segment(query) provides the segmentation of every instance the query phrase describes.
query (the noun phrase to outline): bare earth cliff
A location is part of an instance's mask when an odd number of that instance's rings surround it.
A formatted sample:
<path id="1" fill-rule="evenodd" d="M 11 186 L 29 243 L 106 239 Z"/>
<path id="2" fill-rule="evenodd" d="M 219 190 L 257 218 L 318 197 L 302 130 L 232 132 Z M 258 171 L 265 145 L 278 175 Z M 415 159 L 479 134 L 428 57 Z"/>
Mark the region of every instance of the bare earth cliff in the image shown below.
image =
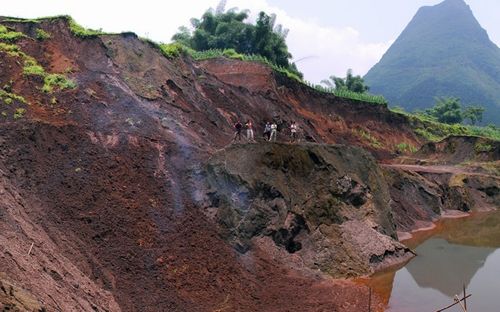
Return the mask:
<path id="1" fill-rule="evenodd" d="M 485 202 L 492 208 L 499 207 L 499 178 L 490 166 L 439 171 L 431 160 L 437 149 L 422 149 L 418 159 L 428 159 L 426 164 L 408 158 L 392 160 L 398 143 L 420 146 L 424 141 L 416 135 L 407 119 L 379 105 L 348 100 L 319 93 L 260 64 L 226 59 L 195 61 L 186 56 L 168 60 L 156 47 L 132 34 L 76 36 L 70 29 L 67 17 L 36 21 L 14 21 L 0 17 L 0 23 L 11 33 L 22 33 L 14 40 L 0 41 L 0 209 L 0 307 L 5 311 L 367 311 L 368 288 L 343 279 L 365 275 L 411 259 L 412 253 L 397 240 L 399 232 L 408 232 L 439 217 L 445 209 L 469 210 Z M 267 120 L 276 120 L 280 129 L 278 143 L 232 143 L 232 125 L 236 119 L 250 119 L 260 127 Z M 295 120 L 301 129 L 301 144 L 288 144 L 286 128 Z M 473 160 L 495 164 L 499 153 Z M 383 309 L 381 301 L 374 293 L 371 308 Z M 50 38 L 36 38 L 41 28 Z M 405 203 L 411 193 L 415 200 Z M 451 197 L 457 204 L 448 204 Z"/>

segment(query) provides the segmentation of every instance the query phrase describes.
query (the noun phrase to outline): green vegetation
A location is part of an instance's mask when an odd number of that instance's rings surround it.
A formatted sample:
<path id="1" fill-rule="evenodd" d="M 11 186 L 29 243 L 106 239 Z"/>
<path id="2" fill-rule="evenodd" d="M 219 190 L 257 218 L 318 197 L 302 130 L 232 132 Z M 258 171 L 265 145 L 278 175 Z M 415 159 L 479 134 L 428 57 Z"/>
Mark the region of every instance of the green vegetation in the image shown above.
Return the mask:
<path id="1" fill-rule="evenodd" d="M 333 88 L 336 90 L 345 90 L 354 92 L 359 93 L 364 93 L 368 91 L 369 87 L 365 83 L 363 78 L 360 75 L 354 76 L 352 72 L 352 69 L 348 69 L 346 74 L 346 78 L 342 78 L 334 76 L 330 76 L 329 79 L 323 80 L 320 82 L 324 84 L 329 88 Z"/>
<path id="2" fill-rule="evenodd" d="M 41 89 L 45 93 L 52 93 L 56 87 L 60 90 L 71 89 L 76 88 L 76 83 L 72 80 L 67 78 L 65 75 L 56 73 L 52 74 L 46 73 L 43 67 L 36 62 L 36 60 L 29 56 L 25 56 L 25 65 L 22 72 L 26 75 L 31 75 L 40 76 L 44 78 L 44 84 Z"/>
<path id="3" fill-rule="evenodd" d="M 11 106 L 15 103 L 19 105 L 22 104 L 28 104 L 26 100 L 23 97 L 5 90 L 6 89 L 11 89 L 9 88 L 11 87 L 7 86 L 3 88 L 5 89 L 0 89 L 0 104 L 4 103 L 6 105 Z M 14 110 L 13 117 L 14 119 L 18 119 L 23 117 L 27 109 L 18 107 L 16 108 L 10 108 L 10 110 Z M 4 118 L 8 118 L 8 112 L 6 111 L 2 111 L 1 114 Z"/>
<path id="4" fill-rule="evenodd" d="M 11 104 L 13 100 L 23 104 L 27 104 L 27 102 L 23 97 L 13 93 L 5 91 L 4 89 L 0 89 L 0 100 L 7 104 Z"/>
<path id="5" fill-rule="evenodd" d="M 52 38 L 51 37 L 51 35 L 47 32 L 40 28 L 37 28 L 36 31 L 36 39 L 40 41 L 41 41 Z"/>
<path id="6" fill-rule="evenodd" d="M 14 57 L 19 56 L 21 52 L 18 46 L 13 44 L 9 44 L 1 42 L 0 43 L 0 51 L 4 51 L 5 52 L 10 56 Z"/>
<path id="7" fill-rule="evenodd" d="M 406 116 L 410 124 L 414 129 L 415 133 L 427 140 L 436 142 L 441 140 L 448 136 L 474 136 L 483 137 L 495 140 L 500 141 L 500 127 L 492 125 L 484 127 L 456 124 L 451 125 L 438 122 L 436 119 L 421 112 L 417 113 L 409 113 L 396 109 L 391 109 L 394 113 Z"/>
<path id="8" fill-rule="evenodd" d="M 492 151 L 493 147 L 490 144 L 481 142 L 477 142 L 474 147 L 474 148 L 477 153 L 488 152 Z"/>
<path id="9" fill-rule="evenodd" d="M 62 19 L 68 22 L 71 31 L 75 36 L 84 38 L 87 37 L 95 37 L 105 34 L 102 30 L 87 29 L 75 22 L 71 16 L 65 15 L 57 15 L 59 16 L 43 17 L 35 19 L 27 19 L 13 18 L 4 20 L 4 22 L 27 23 L 38 24 L 43 21 L 54 21 Z M 39 28 L 36 31 L 36 38 L 39 40 L 44 40 L 50 38 L 50 34 Z"/>
<path id="10" fill-rule="evenodd" d="M 20 32 L 11 31 L 5 26 L 4 25 L 0 25 L 0 41 L 11 43 L 15 42 L 21 38 L 23 38 L 27 36 Z"/>
<path id="11" fill-rule="evenodd" d="M 13 118 L 16 119 L 22 118 L 26 112 L 26 109 L 22 108 L 17 108 L 14 113 Z"/>
<path id="12" fill-rule="evenodd" d="M 367 93 L 360 93 L 341 88 L 340 89 L 332 88 L 327 88 L 320 85 L 316 85 L 306 82 L 309 86 L 321 92 L 330 93 L 338 97 L 344 98 L 371 103 L 387 106 L 387 100 L 383 96 L 379 95 L 375 95 Z"/>
<path id="13" fill-rule="evenodd" d="M 47 73 L 43 67 L 32 57 L 23 52 L 17 45 L 10 43 L 13 41 L 0 36 L 0 41 L 8 41 L 6 42 L 0 42 L 0 51 L 6 52 L 11 57 L 18 57 L 22 59 L 23 63 L 23 74 L 30 76 L 41 76 L 44 80 L 44 84 L 41 89 L 44 93 L 52 93 L 56 87 L 60 90 L 68 89 L 72 89 L 76 87 L 75 82 L 67 78 L 61 74 L 53 74 Z M 37 38 L 50 38 L 50 35 L 38 27 L 36 30 L 37 34 Z M 14 94 L 12 94 L 2 89 L 0 94 L 1 98 L 16 99 Z M 0 34 L 4 35 L 10 33 L 6 27 L 0 24 Z M 20 96 L 17 100 L 23 103 L 27 103 Z M 16 36 L 10 35 L 6 38 L 13 38 Z M 72 18 L 67 17 L 68 21 Z"/>
<path id="14" fill-rule="evenodd" d="M 343 78 L 332 76 L 328 79 L 322 80 L 321 83 L 327 86 L 326 88 L 320 85 L 313 86 L 316 90 L 320 90 L 332 93 L 339 97 L 347 98 L 349 99 L 367 102 L 379 104 L 387 106 L 387 100 L 383 96 L 370 94 L 367 92 L 370 88 L 366 85 L 364 80 L 359 75 L 355 76 L 352 73 L 352 69 L 348 69 L 347 73 L 345 78 Z"/>
<path id="15" fill-rule="evenodd" d="M 47 74 L 44 78 L 44 86 L 42 87 L 42 91 L 46 93 L 52 93 L 53 91 L 56 86 L 59 90 L 72 89 L 76 88 L 76 84 L 74 81 L 67 78 L 64 75 L 60 74 Z"/>
<path id="16" fill-rule="evenodd" d="M 73 34 L 78 37 L 84 38 L 95 37 L 105 34 L 101 29 L 97 30 L 89 29 L 84 28 L 84 27 L 78 24 L 69 16 L 64 16 L 64 18 L 68 21 L 70 29 Z"/>
<path id="17" fill-rule="evenodd" d="M 225 12 L 225 4 L 222 0 L 217 9 L 208 11 L 199 19 L 192 19 L 191 23 L 194 30 L 190 31 L 187 27 L 180 27 L 178 33 L 173 36 L 174 42 L 180 43 L 196 51 L 219 50 L 226 51 L 233 49 L 237 54 L 254 55 L 261 55 L 272 63 L 284 68 L 298 77 L 302 77 L 302 75 L 290 60 L 292 56 L 289 52 L 286 43 L 286 37 L 289 32 L 280 25 L 276 25 L 276 15 L 268 15 L 264 12 L 260 12 L 255 25 L 246 22 L 249 16 L 248 11 L 239 12 L 235 9 Z"/>
<path id="18" fill-rule="evenodd" d="M 188 48 L 183 45 L 179 43 L 161 44 L 157 45 L 157 44 L 153 42 L 149 42 L 151 43 L 159 48 L 163 55 L 169 59 L 171 59 L 187 54 L 188 50 Z"/>
<path id="19" fill-rule="evenodd" d="M 44 19 L 48 19 L 46 18 L 31 19 L 13 18 L 8 18 L 10 19 L 6 19 L 2 22 L 11 23 L 11 22 L 16 23 L 29 23 L 36 24 L 40 23 L 40 20 Z"/>
<path id="20" fill-rule="evenodd" d="M 354 133 L 359 137 L 366 142 L 368 142 L 370 146 L 371 146 L 374 148 L 379 149 L 383 147 L 383 145 L 378 139 L 373 136 L 367 131 L 363 129 L 359 128 L 358 128 L 354 130 Z"/>
<path id="21" fill-rule="evenodd" d="M 426 110 L 425 113 L 431 117 L 435 118 L 439 122 L 449 124 L 458 124 L 463 121 L 462 106 L 459 98 L 453 97 L 440 97 L 436 99 L 436 103 L 434 107 Z"/>
<path id="22" fill-rule="evenodd" d="M 463 114 L 464 119 L 469 119 L 470 123 L 470 124 L 475 125 L 479 122 L 482 122 L 483 116 L 483 114 L 485 110 L 485 108 L 481 106 L 473 105 L 475 106 L 470 106 L 465 108 L 463 111 L 462 116 Z"/>
<path id="23" fill-rule="evenodd" d="M 399 153 L 415 153 L 417 150 L 418 149 L 414 146 L 410 144 L 406 143 L 403 142 L 396 145 L 395 146 L 395 150 Z"/>
<path id="24" fill-rule="evenodd" d="M 465 119 L 469 119 L 472 125 L 475 125 L 477 122 L 482 120 L 482 116 L 484 111 L 484 108 L 480 106 L 471 106 L 463 108 L 459 98 L 453 97 L 441 97 L 436 99 L 436 103 L 434 107 L 429 109 L 425 110 L 424 114 L 437 121 L 444 123 L 451 124 L 455 124 L 462 123 Z"/>
<path id="25" fill-rule="evenodd" d="M 372 92 L 383 94 L 391 104 L 405 107 L 408 111 L 423 110 L 432 106 L 434 98 L 438 96 L 455 96 L 460 98 L 463 103 L 478 103 L 485 107 L 484 124 L 493 123 L 500 126 L 500 71 L 500 50 L 488 37 L 487 33 L 481 27 L 464 1 L 447 1 L 435 6 L 420 10 L 379 62 L 364 77 Z M 473 119 L 470 123 L 475 124 Z"/>
<path id="26" fill-rule="evenodd" d="M 37 63 L 34 59 L 30 58 L 29 59 L 25 61 L 25 65 L 23 68 L 23 73 L 26 75 L 32 75 L 43 76 L 46 74 L 44 68 Z"/>

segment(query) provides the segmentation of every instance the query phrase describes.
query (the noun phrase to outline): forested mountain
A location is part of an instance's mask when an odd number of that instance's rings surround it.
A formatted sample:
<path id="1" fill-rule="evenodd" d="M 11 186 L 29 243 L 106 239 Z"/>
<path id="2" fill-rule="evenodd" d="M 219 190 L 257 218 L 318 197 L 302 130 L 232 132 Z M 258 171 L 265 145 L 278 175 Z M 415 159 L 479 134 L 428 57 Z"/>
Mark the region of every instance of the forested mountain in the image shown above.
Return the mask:
<path id="1" fill-rule="evenodd" d="M 469 6 L 462 0 L 447 0 L 437 5 L 420 8 L 416 15 L 379 62 L 364 77 L 372 92 L 383 94 L 391 105 L 399 105 L 410 111 L 432 107 L 436 96 L 452 96 L 459 97 L 463 103 L 481 105 L 486 108 L 484 122 L 500 124 L 500 50 L 489 38 L 487 33 L 475 18 Z"/>

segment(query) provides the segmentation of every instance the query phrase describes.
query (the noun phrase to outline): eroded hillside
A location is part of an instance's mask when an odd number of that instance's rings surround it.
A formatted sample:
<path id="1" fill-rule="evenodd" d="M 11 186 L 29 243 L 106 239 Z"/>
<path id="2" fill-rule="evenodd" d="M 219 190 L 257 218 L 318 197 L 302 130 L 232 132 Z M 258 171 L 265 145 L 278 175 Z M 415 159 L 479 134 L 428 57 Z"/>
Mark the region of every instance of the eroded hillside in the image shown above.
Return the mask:
<path id="1" fill-rule="evenodd" d="M 392 191 L 376 159 L 387 161 L 402 143 L 416 147 L 422 143 L 404 116 L 391 113 L 385 106 L 348 100 L 318 92 L 258 63 L 216 58 L 199 62 L 186 57 L 168 59 L 153 45 L 130 33 L 114 35 L 76 33 L 68 17 L 19 22 L 0 17 L 4 30 L 0 40 L 0 216 L 0 303 L 13 310 L 112 311 L 357 311 L 365 311 L 368 304 L 368 288 L 331 278 L 359 276 L 408 259 L 411 253 L 395 239 L 399 224 L 393 214 Z M 271 119 L 279 123 L 279 143 L 231 144 L 235 119 L 250 119 L 258 126 Z M 294 120 L 301 130 L 301 144 L 289 145 L 287 127 Z M 329 146 L 317 143 L 354 145 L 359 147 Z M 371 305 L 376 308 L 378 300 L 375 294 Z"/>

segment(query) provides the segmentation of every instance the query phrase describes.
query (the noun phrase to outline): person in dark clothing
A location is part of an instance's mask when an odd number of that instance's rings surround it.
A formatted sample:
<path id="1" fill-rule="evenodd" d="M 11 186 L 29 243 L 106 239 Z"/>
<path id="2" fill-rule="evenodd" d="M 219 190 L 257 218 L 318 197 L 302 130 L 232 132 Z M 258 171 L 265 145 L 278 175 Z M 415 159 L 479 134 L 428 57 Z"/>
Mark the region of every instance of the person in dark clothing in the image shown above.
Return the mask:
<path id="1" fill-rule="evenodd" d="M 265 126 L 263 135 L 266 140 L 269 141 L 271 133 L 271 123 L 267 121 Z"/>
<path id="2" fill-rule="evenodd" d="M 241 132 L 243 127 L 242 126 L 241 122 L 238 120 L 235 124 L 234 126 L 235 130 L 235 135 L 234 140 L 242 141 L 241 140 Z"/>

